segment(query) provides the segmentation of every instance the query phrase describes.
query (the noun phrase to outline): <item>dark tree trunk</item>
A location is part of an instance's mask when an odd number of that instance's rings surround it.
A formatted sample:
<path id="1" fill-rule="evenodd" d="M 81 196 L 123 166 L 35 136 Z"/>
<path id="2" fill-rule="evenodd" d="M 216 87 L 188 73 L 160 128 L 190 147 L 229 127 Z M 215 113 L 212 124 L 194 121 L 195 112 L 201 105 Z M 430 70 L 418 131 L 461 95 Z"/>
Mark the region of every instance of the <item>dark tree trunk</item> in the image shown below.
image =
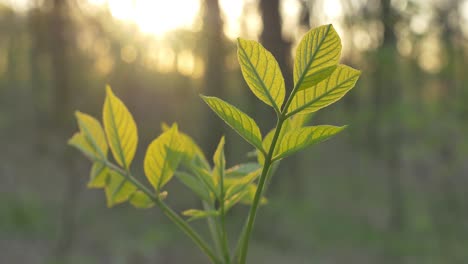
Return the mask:
<path id="1" fill-rule="evenodd" d="M 221 16 L 221 12 L 218 0 L 204 0 L 203 25 L 203 36 L 201 44 L 206 65 L 205 71 L 203 93 L 207 95 L 223 98 L 225 94 L 224 88 L 225 86 L 224 80 L 225 74 L 224 75 L 225 42 L 223 30 L 223 22 Z M 204 122 L 202 138 L 202 144 L 207 153 L 213 153 L 220 137 L 225 131 L 225 124 L 205 106 L 203 113 Z"/>

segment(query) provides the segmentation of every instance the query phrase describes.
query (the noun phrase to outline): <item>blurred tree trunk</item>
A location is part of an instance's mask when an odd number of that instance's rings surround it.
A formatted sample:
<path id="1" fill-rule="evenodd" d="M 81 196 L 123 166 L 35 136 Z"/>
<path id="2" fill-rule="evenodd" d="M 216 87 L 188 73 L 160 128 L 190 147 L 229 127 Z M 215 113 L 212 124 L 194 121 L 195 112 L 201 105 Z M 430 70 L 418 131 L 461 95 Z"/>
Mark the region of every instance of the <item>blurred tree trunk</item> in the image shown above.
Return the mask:
<path id="1" fill-rule="evenodd" d="M 73 115 L 71 108 L 71 92 L 72 86 L 70 77 L 71 73 L 70 67 L 71 63 L 69 59 L 70 53 L 72 30 L 69 11 L 70 12 L 67 0 L 51 0 L 50 4 L 51 8 L 49 20 L 49 52 L 51 57 L 53 78 L 53 86 L 54 96 L 53 100 L 54 118 L 57 134 L 59 139 L 64 142 L 71 134 L 71 128 L 70 121 Z M 61 223 L 59 236 L 55 250 L 55 256 L 59 262 L 65 262 L 71 248 L 74 239 L 76 226 L 75 217 L 78 198 L 79 183 L 79 179 L 73 171 L 74 163 L 67 146 L 60 151 L 62 166 L 67 175 L 65 180 L 63 204 L 61 215 Z"/>
<path id="2" fill-rule="evenodd" d="M 285 82 L 287 94 L 292 90 L 294 84 L 293 81 L 292 61 L 291 54 L 291 43 L 283 37 L 282 30 L 282 19 L 280 11 L 280 0 L 260 0 L 259 5 L 263 25 L 263 29 L 260 36 L 260 40 L 264 47 L 272 53 L 278 62 L 282 72 Z M 283 168 L 279 170 L 279 174 L 286 174 L 289 176 L 282 179 L 288 179 L 287 182 L 281 182 L 281 184 L 275 184 L 274 180 L 271 188 L 277 188 L 282 186 L 289 187 L 285 191 L 299 197 L 304 194 L 304 182 L 300 172 L 300 159 L 289 159 L 284 161 Z M 271 112 L 271 109 L 267 109 L 269 113 L 264 115 L 267 120 L 272 120 L 269 122 L 265 122 L 269 128 L 274 126 L 274 118 Z M 308 14 L 308 9 L 307 5 L 303 5 L 305 14 Z M 257 100 L 257 106 L 264 108 L 263 104 L 259 105 Z M 262 113 L 259 109 L 256 113 Z"/>
<path id="3" fill-rule="evenodd" d="M 401 231 L 404 227 L 404 222 L 406 218 L 406 214 L 401 172 L 400 165 L 400 149 L 402 137 L 402 125 L 400 111 L 401 91 L 398 70 L 398 54 L 396 48 L 397 41 L 394 29 L 395 21 L 397 18 L 395 13 L 391 6 L 391 0 L 380 0 L 381 13 L 381 17 L 383 25 L 383 44 L 377 52 L 374 90 L 374 120 L 370 123 L 375 155 L 384 161 L 383 166 L 388 169 L 386 174 L 388 187 L 390 205 L 389 228 L 394 231 Z"/>
<path id="4" fill-rule="evenodd" d="M 224 69 L 225 53 L 225 41 L 220 6 L 218 0 L 204 0 L 203 5 L 203 21 L 202 38 L 200 44 L 203 50 L 203 54 L 205 63 L 205 69 L 203 93 L 206 95 L 224 98 L 226 84 L 224 83 L 225 79 Z M 202 131 L 202 143 L 207 153 L 213 153 L 221 136 L 225 131 L 225 124 L 206 106 L 202 112 L 205 125 L 201 127 Z"/>

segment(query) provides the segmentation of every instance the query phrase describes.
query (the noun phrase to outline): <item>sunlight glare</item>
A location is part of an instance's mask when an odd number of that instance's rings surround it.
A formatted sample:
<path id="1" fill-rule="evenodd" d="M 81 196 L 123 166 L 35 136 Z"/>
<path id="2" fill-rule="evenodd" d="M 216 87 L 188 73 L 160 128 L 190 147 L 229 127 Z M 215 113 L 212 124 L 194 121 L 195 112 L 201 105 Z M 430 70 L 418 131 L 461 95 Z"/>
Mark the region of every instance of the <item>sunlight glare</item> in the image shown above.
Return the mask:
<path id="1" fill-rule="evenodd" d="M 160 36 L 172 30 L 179 29 L 188 29 L 192 28 L 196 18 L 199 13 L 200 5 L 200 1 L 198 0 L 140 0 L 107 0 L 106 3 L 111 13 L 115 18 L 132 23 L 135 23 L 140 29 L 144 33 Z M 92 3 L 98 5 L 102 5 L 104 1 L 102 0 L 88 0 Z"/>
<path id="2" fill-rule="evenodd" d="M 333 19 L 340 17 L 342 14 L 342 5 L 340 0 L 325 0 L 323 4 L 323 9 L 325 14 L 328 18 Z"/>

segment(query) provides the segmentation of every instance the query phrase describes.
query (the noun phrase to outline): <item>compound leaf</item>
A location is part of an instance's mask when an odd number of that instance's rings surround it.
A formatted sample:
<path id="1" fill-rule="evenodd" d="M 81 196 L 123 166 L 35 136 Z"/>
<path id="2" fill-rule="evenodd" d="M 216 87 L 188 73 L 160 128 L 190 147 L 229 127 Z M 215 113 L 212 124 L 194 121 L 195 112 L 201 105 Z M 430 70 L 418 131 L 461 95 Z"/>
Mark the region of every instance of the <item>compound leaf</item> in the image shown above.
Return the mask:
<path id="1" fill-rule="evenodd" d="M 139 208 L 144 208 L 144 209 L 153 207 L 155 205 L 152 199 L 142 191 L 136 191 L 132 196 L 130 199 L 130 202 L 134 207 Z"/>
<path id="2" fill-rule="evenodd" d="M 137 187 L 129 181 L 124 177 L 115 171 L 109 170 L 109 176 L 107 179 L 107 183 L 105 189 L 108 207 L 111 207 L 117 204 L 122 203 L 128 200 L 133 193 L 137 190 Z"/>
<path id="3" fill-rule="evenodd" d="M 188 209 L 181 213 L 185 216 L 189 216 L 190 218 L 186 221 L 190 221 L 189 222 L 194 220 L 201 219 L 213 216 L 218 216 L 219 214 L 219 212 L 215 210 L 211 210 L 207 211 L 195 209 Z"/>

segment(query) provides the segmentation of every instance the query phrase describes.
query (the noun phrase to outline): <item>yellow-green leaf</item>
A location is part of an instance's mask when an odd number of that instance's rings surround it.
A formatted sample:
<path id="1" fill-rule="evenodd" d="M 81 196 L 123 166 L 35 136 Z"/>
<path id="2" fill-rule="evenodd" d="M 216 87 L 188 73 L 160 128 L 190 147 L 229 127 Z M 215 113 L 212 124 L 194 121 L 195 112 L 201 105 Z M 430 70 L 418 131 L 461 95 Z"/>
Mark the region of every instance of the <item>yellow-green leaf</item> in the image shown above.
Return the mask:
<path id="1" fill-rule="evenodd" d="M 177 126 L 175 123 L 170 130 L 164 132 L 149 145 L 144 161 L 144 167 L 145 175 L 156 190 L 160 191 L 163 186 L 172 178 L 177 167 L 181 159 L 180 144 Z"/>
<path id="2" fill-rule="evenodd" d="M 344 96 L 347 92 L 353 88 L 360 75 L 360 71 L 344 65 L 339 65 L 333 73 L 325 80 L 309 89 L 297 92 L 288 110 L 288 114 L 300 113 L 302 114 L 315 112 L 337 101 Z"/>
<path id="3" fill-rule="evenodd" d="M 87 140 L 85 136 L 82 132 L 77 132 L 69 139 L 68 144 L 76 148 L 82 152 L 85 155 L 91 159 L 98 159 L 99 157 L 98 152 L 97 154 L 94 148 L 93 148 Z"/>
<path id="4" fill-rule="evenodd" d="M 260 100 L 273 107 L 278 113 L 285 97 L 285 86 L 283 77 L 279 66 L 273 55 L 259 43 L 255 41 L 238 38 L 238 58 L 242 73 L 249 87 Z"/>
<path id="5" fill-rule="evenodd" d="M 254 181 L 259 177 L 261 173 L 261 169 L 257 169 L 257 170 L 250 173 L 241 178 L 229 178 L 225 179 L 226 197 L 226 199 L 228 199 L 240 192 L 244 190 Z"/>
<path id="6" fill-rule="evenodd" d="M 117 163 L 124 168 L 128 169 L 134 157 L 137 146 L 138 138 L 136 125 L 132 115 L 122 101 L 114 95 L 110 87 L 109 86 L 105 88 L 107 93 L 103 109 L 103 119 L 104 127 L 112 153 Z"/>
<path id="7" fill-rule="evenodd" d="M 309 88 L 314 85 L 325 79 L 332 73 L 339 61 L 342 47 L 340 38 L 331 24 L 318 27 L 309 31 L 302 39 L 297 47 L 294 66 L 294 83 L 298 91 Z"/>
<path id="8" fill-rule="evenodd" d="M 224 152 L 225 139 L 223 135 L 220 141 L 214 154 L 213 159 L 214 164 L 213 173 L 213 178 L 215 181 L 215 185 L 219 185 L 217 184 L 222 181 L 224 177 L 225 164 L 226 162 Z"/>
<path id="9" fill-rule="evenodd" d="M 106 197 L 107 199 L 107 204 L 109 208 L 117 204 L 122 203 L 128 200 L 133 193 L 137 190 L 137 187 L 127 180 L 121 175 L 115 171 L 109 170 L 109 175 L 107 184 L 105 188 Z"/>
<path id="10" fill-rule="evenodd" d="M 189 222 L 194 220 L 201 219 L 213 216 L 215 216 L 219 215 L 218 211 L 212 210 L 207 211 L 195 209 L 189 209 L 182 212 L 182 215 L 191 217 L 188 220 Z"/>
<path id="11" fill-rule="evenodd" d="M 254 120 L 246 114 L 237 108 L 230 104 L 218 98 L 214 97 L 202 96 L 203 99 L 214 112 L 248 142 L 258 149 L 262 149 L 262 142 L 260 130 L 258 126 Z"/>
<path id="12" fill-rule="evenodd" d="M 190 189 L 203 200 L 209 202 L 211 202 L 210 196 L 210 192 L 209 188 L 205 186 L 206 185 L 194 176 L 184 172 L 175 172 L 175 176 L 187 187 Z"/>
<path id="13" fill-rule="evenodd" d="M 247 162 L 249 163 L 245 163 L 237 165 L 236 165 L 226 170 L 226 177 L 234 178 L 241 177 L 242 177 L 262 167 L 258 163 L 252 162 Z"/>
<path id="14" fill-rule="evenodd" d="M 191 137 L 184 133 L 178 130 L 179 139 L 181 147 L 181 151 L 183 152 L 182 163 L 190 166 L 192 162 L 205 168 L 209 168 L 209 165 L 203 152 L 201 149 Z M 165 123 L 162 123 L 162 128 L 163 132 L 167 131 L 171 128 Z"/>
<path id="15" fill-rule="evenodd" d="M 203 168 L 197 167 L 193 167 L 193 171 L 201 183 L 203 183 L 206 188 L 211 191 L 211 192 L 215 197 L 219 197 L 219 189 L 216 188 L 217 184 L 216 186 L 215 180 L 212 176 L 209 171 Z"/>
<path id="16" fill-rule="evenodd" d="M 144 208 L 144 209 L 153 207 L 155 205 L 152 199 L 142 191 L 136 191 L 132 196 L 130 199 L 130 202 L 134 207 L 139 208 Z"/>
<path id="17" fill-rule="evenodd" d="M 323 141 L 328 139 L 344 129 L 346 127 L 339 127 L 333 126 L 323 125 L 321 126 L 316 126 L 306 127 L 288 132 L 284 136 L 280 144 L 279 144 L 277 153 L 274 157 L 275 160 L 283 158 L 292 154 L 309 146 Z"/>
<path id="18" fill-rule="evenodd" d="M 104 131 L 101 125 L 98 120 L 89 115 L 77 111 L 75 114 L 77 119 L 79 128 L 81 133 L 84 137 L 88 144 L 91 148 L 96 158 L 105 160 L 107 157 L 108 147 L 104 133 Z"/>
<path id="19" fill-rule="evenodd" d="M 88 188 L 104 188 L 106 185 L 109 172 L 109 170 L 107 166 L 100 162 L 95 162 L 92 167 L 90 175 L 90 179 L 87 185 Z"/>

